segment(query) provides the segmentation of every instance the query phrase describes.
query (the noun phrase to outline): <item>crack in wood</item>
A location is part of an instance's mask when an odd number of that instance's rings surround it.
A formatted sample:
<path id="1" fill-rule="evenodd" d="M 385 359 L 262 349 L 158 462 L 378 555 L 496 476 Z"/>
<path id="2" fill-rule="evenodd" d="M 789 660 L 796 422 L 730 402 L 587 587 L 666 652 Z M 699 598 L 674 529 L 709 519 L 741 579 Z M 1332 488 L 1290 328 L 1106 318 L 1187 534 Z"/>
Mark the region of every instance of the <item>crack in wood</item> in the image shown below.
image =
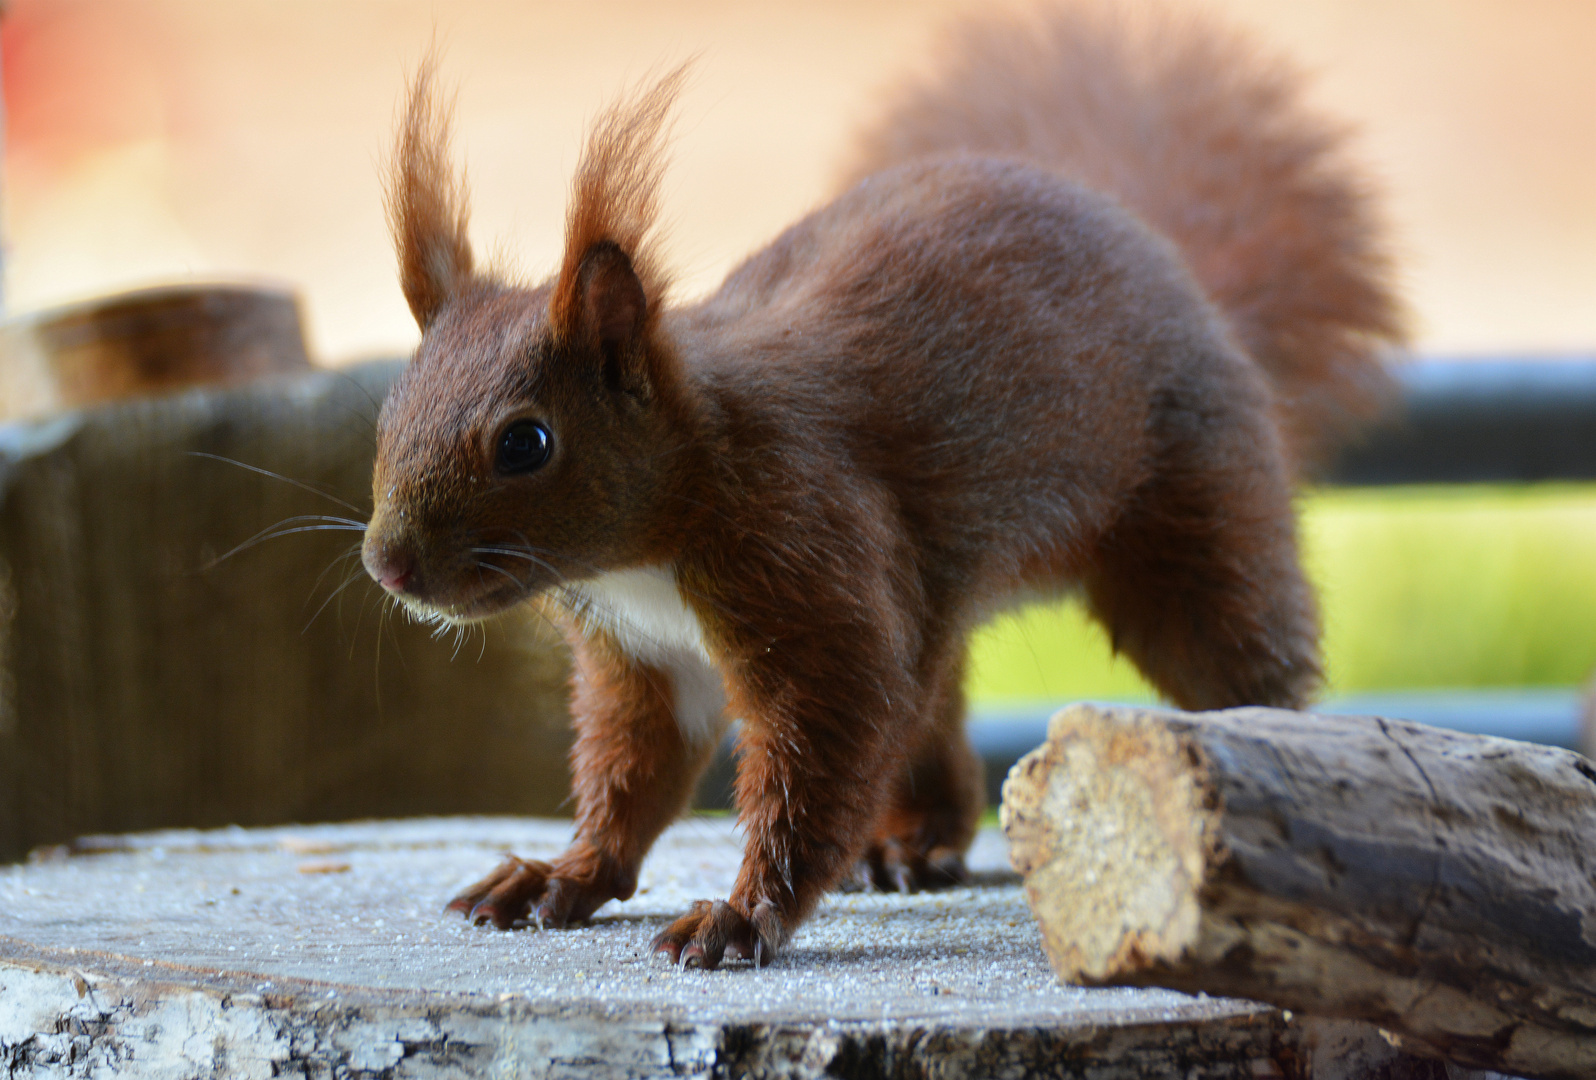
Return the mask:
<path id="1" fill-rule="evenodd" d="M 1420 932 L 1439 893 L 1441 877 L 1441 863 L 1444 855 L 1438 853 L 1433 859 L 1431 884 L 1424 901 L 1405 937 L 1405 942 L 1410 949 L 1416 944 Z M 1392 734 L 1390 726 L 1385 719 L 1375 717 L 1381 733 L 1399 749 L 1413 766 L 1423 780 L 1436 806 L 1441 805 L 1441 797 L 1429 775 L 1409 748 Z M 1446 845 L 1438 830 L 1431 829 L 1431 834 L 1438 849 L 1444 850 Z"/>

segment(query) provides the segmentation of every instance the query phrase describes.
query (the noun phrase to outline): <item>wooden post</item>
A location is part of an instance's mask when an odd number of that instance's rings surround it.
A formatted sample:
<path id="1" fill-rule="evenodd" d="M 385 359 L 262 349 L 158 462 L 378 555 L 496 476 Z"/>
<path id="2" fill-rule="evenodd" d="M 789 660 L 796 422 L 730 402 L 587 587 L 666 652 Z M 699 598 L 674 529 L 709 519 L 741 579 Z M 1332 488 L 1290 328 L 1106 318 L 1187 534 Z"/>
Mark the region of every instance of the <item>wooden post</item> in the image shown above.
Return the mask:
<path id="1" fill-rule="evenodd" d="M 1250 998 L 1312 1015 L 1371 1020 L 1403 1048 L 1468 1066 L 1533 1077 L 1591 1078 L 1596 1070 L 1596 770 L 1584 757 L 1562 750 L 1372 718 L 1323 717 L 1259 708 L 1208 714 L 1079 705 L 1054 717 L 1047 742 L 1016 765 L 1005 786 L 1003 823 L 1056 972 L 1070 983 L 1158 986 Z"/>
<path id="2" fill-rule="evenodd" d="M 87 833 L 197 825 L 252 824 L 426 813 L 557 813 L 569 793 L 564 754 L 569 742 L 565 650 L 532 611 L 516 612 L 457 640 L 432 641 L 433 631 L 392 610 L 358 564 L 359 527 L 369 504 L 374 414 L 398 363 L 310 373 L 231 390 L 212 389 L 83 409 L 36 422 L 0 425 L 0 862 Z"/>

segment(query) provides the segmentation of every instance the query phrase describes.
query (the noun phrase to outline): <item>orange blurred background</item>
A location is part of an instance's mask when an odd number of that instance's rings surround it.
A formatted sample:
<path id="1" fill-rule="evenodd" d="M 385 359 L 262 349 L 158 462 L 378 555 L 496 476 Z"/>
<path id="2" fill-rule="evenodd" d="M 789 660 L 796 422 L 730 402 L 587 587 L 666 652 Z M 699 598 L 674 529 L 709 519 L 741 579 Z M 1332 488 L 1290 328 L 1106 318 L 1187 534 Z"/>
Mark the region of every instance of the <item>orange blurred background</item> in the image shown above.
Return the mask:
<path id="1" fill-rule="evenodd" d="M 537 277 L 555 263 L 566 184 L 587 118 L 626 84 L 691 55 L 700 59 L 680 113 L 666 204 L 682 293 L 709 289 L 739 257 L 824 197 L 849 132 L 893 73 L 923 60 L 936 29 L 969 0 L 514 0 L 9 0 L 0 30 L 8 129 L 5 169 L 8 314 L 158 280 L 260 277 L 296 285 L 306 296 L 313 351 L 329 362 L 408 350 L 416 335 L 396 286 L 381 210 L 379 174 L 402 81 L 436 34 L 459 99 L 457 147 L 469 161 L 477 248 Z M 1596 336 L 1596 2 L 1571 0 L 1213 0 L 1207 5 L 1313 72 L 1316 100 L 1361 128 L 1358 151 L 1385 192 L 1420 351 L 1591 351 Z"/>

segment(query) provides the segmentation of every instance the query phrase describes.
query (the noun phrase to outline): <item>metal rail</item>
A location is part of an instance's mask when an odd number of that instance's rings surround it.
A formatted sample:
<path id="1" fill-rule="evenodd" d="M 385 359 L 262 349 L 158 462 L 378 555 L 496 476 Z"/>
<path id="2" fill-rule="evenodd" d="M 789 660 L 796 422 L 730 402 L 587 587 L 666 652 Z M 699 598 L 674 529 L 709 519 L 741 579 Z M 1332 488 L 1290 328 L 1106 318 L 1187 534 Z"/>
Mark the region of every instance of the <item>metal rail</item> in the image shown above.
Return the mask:
<path id="1" fill-rule="evenodd" d="M 1375 485 L 1596 480 L 1596 355 L 1554 358 L 1419 359 L 1397 366 L 1400 396 L 1386 416 L 1349 447 L 1319 479 L 1328 484 L 1350 486 Z"/>

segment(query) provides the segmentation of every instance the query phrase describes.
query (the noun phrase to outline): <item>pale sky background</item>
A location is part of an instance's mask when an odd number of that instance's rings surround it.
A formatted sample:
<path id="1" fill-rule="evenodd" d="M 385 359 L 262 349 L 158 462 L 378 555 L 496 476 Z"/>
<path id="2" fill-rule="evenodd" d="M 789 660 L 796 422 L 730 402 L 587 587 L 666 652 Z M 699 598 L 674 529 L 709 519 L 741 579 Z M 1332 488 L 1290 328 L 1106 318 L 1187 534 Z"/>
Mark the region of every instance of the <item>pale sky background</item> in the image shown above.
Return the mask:
<path id="1" fill-rule="evenodd" d="M 437 32 L 447 80 L 458 86 L 458 147 L 469 163 L 478 255 L 500 253 L 529 276 L 541 276 L 556 262 L 566 187 L 586 121 L 619 90 L 655 69 L 697 55 L 694 81 L 682 104 L 665 206 L 682 295 L 708 290 L 736 260 L 823 199 L 849 133 L 893 74 L 924 60 L 936 29 L 971 4 L 962 0 L 652 0 L 12 0 L 1 28 L 9 141 L 5 165 L 6 301 L 10 315 L 115 289 L 174 280 L 261 278 L 291 284 L 304 294 L 313 352 L 326 363 L 407 351 L 417 336 L 398 292 L 380 206 L 379 174 L 404 76 Z M 1183 0 L 1207 6 L 1314 73 L 1314 99 L 1359 128 L 1358 153 L 1384 191 L 1420 352 L 1596 352 L 1596 1 L 1574 0 Z"/>

